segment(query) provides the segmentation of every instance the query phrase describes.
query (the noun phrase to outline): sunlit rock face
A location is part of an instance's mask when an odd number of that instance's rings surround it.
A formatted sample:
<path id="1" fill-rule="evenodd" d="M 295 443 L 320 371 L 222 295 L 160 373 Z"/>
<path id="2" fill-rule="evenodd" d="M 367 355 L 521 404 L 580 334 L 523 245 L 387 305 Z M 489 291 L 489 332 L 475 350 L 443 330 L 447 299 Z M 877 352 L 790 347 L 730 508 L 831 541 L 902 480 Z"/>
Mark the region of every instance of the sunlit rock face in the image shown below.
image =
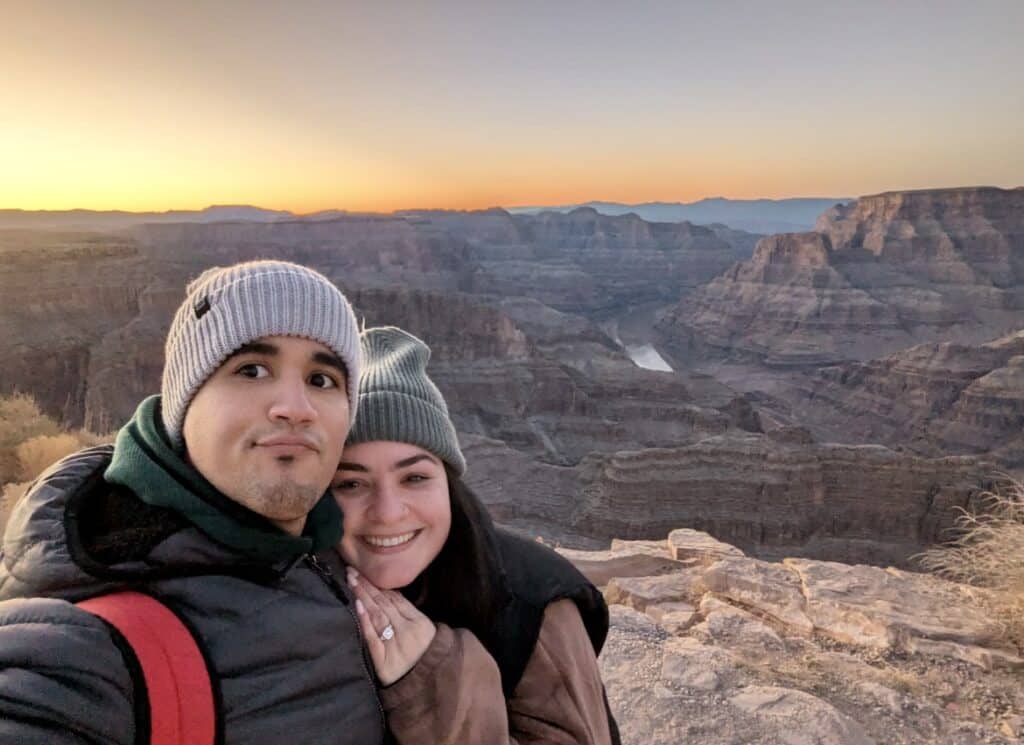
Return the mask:
<path id="1" fill-rule="evenodd" d="M 754 559 L 697 531 L 673 532 L 667 541 L 616 541 L 611 551 L 561 551 L 602 586 L 610 607 L 611 629 L 600 659 L 602 677 L 624 741 L 668 745 L 691 733 L 703 743 L 842 743 L 846 745 L 1014 742 L 1021 729 L 1019 718 L 980 703 L 998 698 L 1019 711 L 1024 699 L 1018 680 L 1024 661 L 1005 633 L 1005 626 L 988 611 L 996 593 L 898 569 L 789 558 L 777 563 Z M 680 562 L 672 559 L 673 535 L 690 558 Z"/>
<path id="2" fill-rule="evenodd" d="M 681 361 L 715 358 L 747 359 L 778 366 L 807 366 L 878 357 L 926 341 L 977 343 L 1024 326 L 1024 189 L 967 188 L 880 194 L 835 207 L 821 216 L 814 232 L 769 236 L 759 243 L 752 258 L 736 266 L 681 301 L 678 307 L 664 316 L 659 326 L 664 342 Z"/>

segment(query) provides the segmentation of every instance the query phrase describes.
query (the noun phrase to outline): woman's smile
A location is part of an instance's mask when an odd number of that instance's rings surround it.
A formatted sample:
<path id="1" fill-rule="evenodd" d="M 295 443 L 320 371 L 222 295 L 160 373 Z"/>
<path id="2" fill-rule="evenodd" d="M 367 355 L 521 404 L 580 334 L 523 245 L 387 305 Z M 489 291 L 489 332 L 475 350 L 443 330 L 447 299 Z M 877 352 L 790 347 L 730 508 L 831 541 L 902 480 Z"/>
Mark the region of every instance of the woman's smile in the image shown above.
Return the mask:
<path id="1" fill-rule="evenodd" d="M 422 532 L 422 528 L 415 530 L 400 534 L 387 536 L 379 535 L 363 535 L 359 537 L 370 549 L 380 553 L 395 553 L 405 549 Z"/>

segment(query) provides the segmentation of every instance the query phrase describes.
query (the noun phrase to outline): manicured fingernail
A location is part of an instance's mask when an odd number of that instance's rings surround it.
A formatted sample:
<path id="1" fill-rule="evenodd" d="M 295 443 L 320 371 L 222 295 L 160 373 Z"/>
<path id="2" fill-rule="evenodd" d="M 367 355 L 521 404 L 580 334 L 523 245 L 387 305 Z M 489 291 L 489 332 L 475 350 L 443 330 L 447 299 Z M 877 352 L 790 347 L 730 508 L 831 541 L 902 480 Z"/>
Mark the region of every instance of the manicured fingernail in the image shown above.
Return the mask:
<path id="1" fill-rule="evenodd" d="M 347 574 L 347 580 L 348 584 L 352 587 L 356 587 L 358 585 L 358 581 L 355 574 L 351 572 Z"/>
<path id="2" fill-rule="evenodd" d="M 361 600 L 357 598 L 355 603 L 356 607 L 357 613 L 361 614 L 365 614 L 365 607 L 361 601 Z"/>

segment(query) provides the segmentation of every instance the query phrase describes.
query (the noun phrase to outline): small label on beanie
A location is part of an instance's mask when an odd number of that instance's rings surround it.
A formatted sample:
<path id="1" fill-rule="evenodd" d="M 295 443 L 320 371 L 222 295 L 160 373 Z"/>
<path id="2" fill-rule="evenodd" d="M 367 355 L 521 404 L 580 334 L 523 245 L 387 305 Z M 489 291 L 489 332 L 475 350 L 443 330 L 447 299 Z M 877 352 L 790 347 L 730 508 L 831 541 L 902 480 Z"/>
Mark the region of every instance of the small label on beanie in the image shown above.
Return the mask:
<path id="1" fill-rule="evenodd" d="M 194 308 L 195 315 L 197 319 L 200 319 L 212 308 L 208 297 L 203 297 L 202 300 L 197 303 Z"/>

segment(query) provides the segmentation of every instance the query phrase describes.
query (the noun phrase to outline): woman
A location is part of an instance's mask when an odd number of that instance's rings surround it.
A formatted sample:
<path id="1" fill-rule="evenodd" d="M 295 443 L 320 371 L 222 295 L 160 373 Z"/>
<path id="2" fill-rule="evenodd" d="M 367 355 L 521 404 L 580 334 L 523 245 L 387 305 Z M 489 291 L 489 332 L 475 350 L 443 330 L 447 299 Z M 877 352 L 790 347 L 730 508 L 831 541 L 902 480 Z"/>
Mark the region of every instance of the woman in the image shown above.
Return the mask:
<path id="1" fill-rule="evenodd" d="M 617 730 L 608 708 L 595 659 L 607 631 L 608 611 L 600 594 L 569 562 L 541 545 L 494 528 L 484 508 L 460 479 L 466 467 L 443 397 L 425 373 L 430 351 L 422 341 L 397 328 L 374 328 L 363 332 L 364 369 L 358 411 L 332 489 L 344 513 L 344 535 L 340 546 L 371 658 L 382 687 L 381 698 L 392 733 L 399 743 L 619 743 Z"/>

